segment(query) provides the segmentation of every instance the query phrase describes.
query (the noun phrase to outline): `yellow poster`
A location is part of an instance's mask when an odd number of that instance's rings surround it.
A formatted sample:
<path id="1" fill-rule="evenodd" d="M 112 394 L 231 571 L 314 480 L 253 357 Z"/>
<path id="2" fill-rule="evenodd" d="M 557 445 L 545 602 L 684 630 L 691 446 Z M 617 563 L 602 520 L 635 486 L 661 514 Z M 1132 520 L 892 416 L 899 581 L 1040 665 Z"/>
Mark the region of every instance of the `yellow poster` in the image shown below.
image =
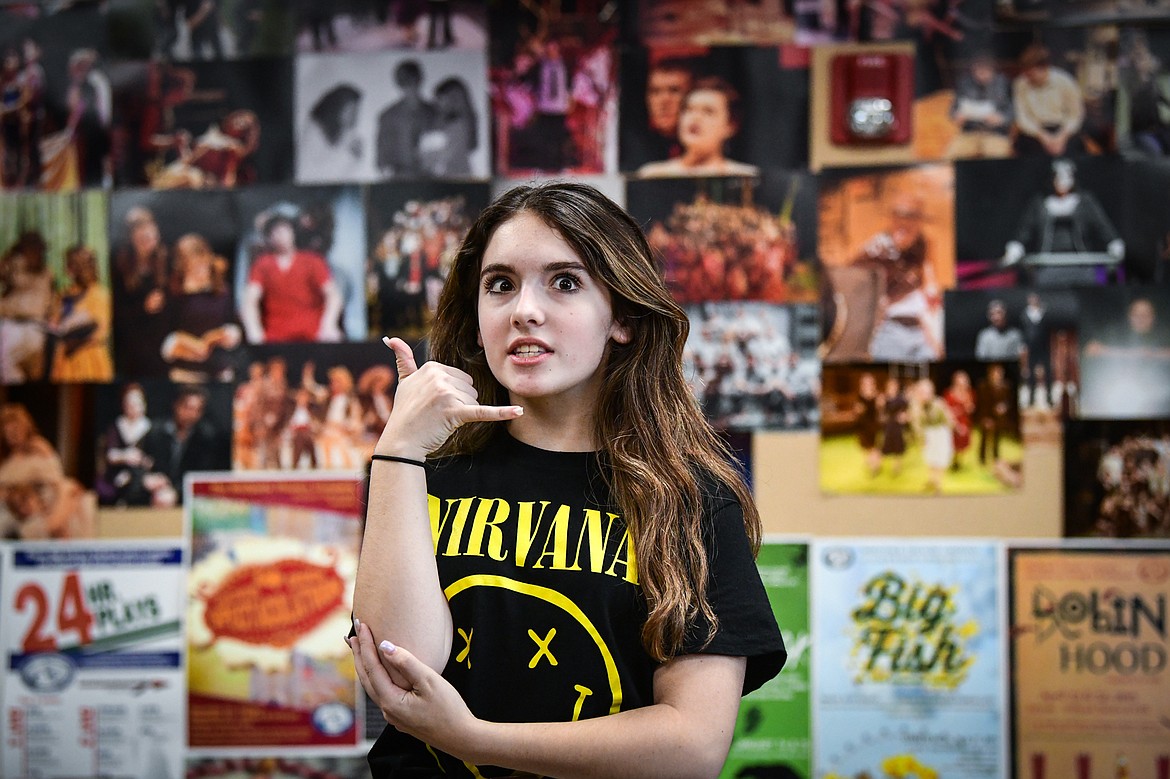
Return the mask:
<path id="1" fill-rule="evenodd" d="M 1170 779 L 1170 639 L 1167 634 L 1170 593 L 1170 548 L 1120 549 L 1015 549 L 1010 549 L 1011 595 L 1011 636 L 1015 777 L 1026 779 Z"/>

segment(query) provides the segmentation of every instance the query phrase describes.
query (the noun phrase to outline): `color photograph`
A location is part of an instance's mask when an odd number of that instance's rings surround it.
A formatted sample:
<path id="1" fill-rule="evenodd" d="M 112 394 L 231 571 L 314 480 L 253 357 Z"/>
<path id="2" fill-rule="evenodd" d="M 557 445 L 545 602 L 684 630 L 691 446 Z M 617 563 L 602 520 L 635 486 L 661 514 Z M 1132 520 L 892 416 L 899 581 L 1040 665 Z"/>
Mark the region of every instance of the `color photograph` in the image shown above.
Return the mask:
<path id="1" fill-rule="evenodd" d="M 828 364 L 823 367 L 820 456 L 820 487 L 826 494 L 945 495 L 994 495 L 1018 490 L 1023 484 L 1023 445 L 1018 397 L 1018 364 L 949 361 L 929 364 Z"/>
<path id="2" fill-rule="evenodd" d="M 793 169 L 806 166 L 808 153 L 806 126 L 809 100 L 807 58 L 792 57 L 784 46 L 714 46 L 677 49 L 669 47 L 627 47 L 622 58 L 621 123 L 621 169 L 639 177 L 719 176 L 754 176 L 770 168 Z M 782 124 L 775 121 L 777 116 L 788 117 Z"/>
<path id="3" fill-rule="evenodd" d="M 114 374 L 111 350 L 111 297 L 108 236 L 106 226 L 107 195 L 101 191 L 81 194 L 30 193 L 22 195 L 0 195 L 0 385 L 43 381 L 66 382 L 109 382 Z"/>
<path id="4" fill-rule="evenodd" d="M 232 409 L 232 468 L 237 471 L 258 470 L 336 470 L 361 471 L 365 466 L 392 410 L 397 379 L 393 353 L 381 342 L 338 344 L 265 345 L 254 348 L 247 378 L 236 387 Z"/>
<path id="5" fill-rule="evenodd" d="M 92 404 L 94 386 L 80 385 L 42 385 L 11 387 L 0 386 L 0 539 L 9 540 L 87 539 L 95 537 L 97 501 L 94 490 L 93 443 L 94 439 L 93 420 L 86 411 Z"/>
<path id="6" fill-rule="evenodd" d="M 943 358 L 942 292 L 954 286 L 954 186 L 951 166 L 935 165 L 868 173 L 844 172 L 820 175 L 818 252 L 826 277 L 823 292 L 824 355 L 825 362 L 924 362 Z"/>
<path id="7" fill-rule="evenodd" d="M 295 4 L 297 15 L 296 45 L 299 52 L 349 52 L 397 49 L 427 50 L 453 48 L 482 51 L 487 47 L 487 4 L 481 0 L 402 0 L 391 1 L 352 0 L 342 3 L 302 2 Z"/>
<path id="8" fill-rule="evenodd" d="M 105 5 L 110 33 L 111 51 L 120 59 L 156 59 L 172 61 L 213 60 L 287 56 L 292 53 L 296 4 L 273 3 L 262 0 L 109 0 Z"/>
<path id="9" fill-rule="evenodd" d="M 694 178 L 659 180 L 630 180 L 627 185 L 628 210 L 643 224 L 651 244 L 663 259 L 667 283 L 678 302 L 685 304 L 713 300 L 753 300 L 778 303 L 817 303 L 820 293 L 816 254 L 816 179 L 802 173 L 770 171 L 757 179 L 723 178 Z"/>
<path id="10" fill-rule="evenodd" d="M 292 180 L 294 139 L 292 130 L 293 70 L 291 58 L 176 63 L 164 60 L 118 63 L 110 68 L 114 108 L 114 180 L 119 187 L 150 187 L 154 189 L 190 189 L 231 188 Z"/>
<path id="11" fill-rule="evenodd" d="M 227 192 L 163 192 L 141 189 L 116 191 L 111 197 L 110 214 L 114 308 L 113 329 L 117 375 L 124 379 L 164 378 L 183 383 L 230 382 L 238 378 L 243 359 L 244 333 L 238 317 L 232 283 L 239 226 L 231 195 Z"/>
<path id="12" fill-rule="evenodd" d="M 366 339 L 367 329 L 364 285 L 365 215 L 361 190 L 355 185 L 346 186 L 252 187 L 234 193 L 233 199 L 239 218 L 240 231 L 235 252 L 235 275 L 232 283 L 245 338 L 249 344 L 288 342 L 331 342 Z"/>
<path id="13" fill-rule="evenodd" d="M 1095 291 L 1091 305 L 1083 304 L 1081 326 L 1079 333 L 1081 389 L 1080 416 L 1087 418 L 1136 419 L 1170 417 L 1170 291 L 1163 287 L 1129 286 Z"/>
<path id="14" fill-rule="evenodd" d="M 616 41 L 619 33 L 617 14 L 590 13 L 593 2 L 570 7 L 555 0 L 496 0 L 490 4 L 492 36 L 488 50 L 493 124 L 495 174 L 503 176 L 520 176 L 541 173 L 599 174 L 615 171 L 617 155 L 617 95 L 618 89 Z"/>
<path id="15" fill-rule="evenodd" d="M 368 248 L 366 266 L 366 292 L 368 304 L 369 338 L 376 341 L 387 335 L 416 340 L 424 337 L 433 318 L 439 295 L 455 253 L 475 217 L 488 203 L 488 185 L 473 183 L 458 184 L 433 182 L 408 184 L 377 184 L 367 191 Z"/>

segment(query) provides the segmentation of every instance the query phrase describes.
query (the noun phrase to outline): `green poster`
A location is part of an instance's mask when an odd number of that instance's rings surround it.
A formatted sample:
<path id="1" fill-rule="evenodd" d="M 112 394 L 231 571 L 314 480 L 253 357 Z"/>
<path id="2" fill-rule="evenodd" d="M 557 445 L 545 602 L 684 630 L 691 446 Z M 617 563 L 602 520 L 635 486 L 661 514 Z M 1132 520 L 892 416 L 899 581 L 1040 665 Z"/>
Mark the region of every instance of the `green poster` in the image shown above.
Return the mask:
<path id="1" fill-rule="evenodd" d="M 758 566 L 787 648 L 789 657 L 781 673 L 742 700 L 734 739 L 720 779 L 807 779 L 811 776 L 809 643 L 808 584 L 808 545 L 801 543 L 764 543 L 758 558 Z"/>

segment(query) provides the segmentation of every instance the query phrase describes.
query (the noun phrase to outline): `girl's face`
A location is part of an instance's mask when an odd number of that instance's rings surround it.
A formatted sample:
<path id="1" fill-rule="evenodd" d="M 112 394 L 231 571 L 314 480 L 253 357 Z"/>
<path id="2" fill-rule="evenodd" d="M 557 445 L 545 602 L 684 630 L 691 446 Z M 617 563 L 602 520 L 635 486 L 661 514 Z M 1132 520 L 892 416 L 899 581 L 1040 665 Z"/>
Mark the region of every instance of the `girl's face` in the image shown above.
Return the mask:
<path id="1" fill-rule="evenodd" d="M 356 100 L 351 100 L 344 103 L 341 108 L 339 114 L 339 125 L 344 129 L 351 129 L 356 126 L 358 117 L 358 104 Z"/>
<path id="2" fill-rule="evenodd" d="M 143 393 L 137 390 L 133 390 L 125 394 L 123 401 L 123 409 L 125 416 L 133 419 L 137 419 L 143 417 L 146 411 L 146 403 Z"/>
<path id="3" fill-rule="evenodd" d="M 148 254 L 158 247 L 160 240 L 160 234 L 157 225 L 152 220 L 140 223 L 133 228 L 131 234 L 131 242 L 136 252 L 141 255 Z"/>
<path id="4" fill-rule="evenodd" d="M 736 128 L 731 119 L 726 96 L 717 90 L 699 89 L 689 93 L 684 104 L 679 123 L 679 133 L 680 141 L 687 150 L 721 154 L 724 143 L 734 135 Z"/>
<path id="5" fill-rule="evenodd" d="M 593 408 L 599 390 L 610 341 L 629 342 L 629 331 L 615 321 L 609 291 L 590 275 L 580 258 L 565 240 L 533 213 L 521 213 L 499 226 L 487 246 L 482 261 L 477 307 L 480 342 L 493 375 L 508 391 L 512 403 L 522 405 L 527 401 L 555 401 L 568 404 L 567 408 Z"/>

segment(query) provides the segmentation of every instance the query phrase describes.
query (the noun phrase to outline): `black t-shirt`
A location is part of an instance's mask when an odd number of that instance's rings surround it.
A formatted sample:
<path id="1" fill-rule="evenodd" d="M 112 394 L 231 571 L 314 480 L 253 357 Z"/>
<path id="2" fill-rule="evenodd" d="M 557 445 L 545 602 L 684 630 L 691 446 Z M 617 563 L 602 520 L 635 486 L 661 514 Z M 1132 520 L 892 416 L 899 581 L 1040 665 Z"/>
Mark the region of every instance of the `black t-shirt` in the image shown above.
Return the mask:
<path id="1" fill-rule="evenodd" d="M 457 688 L 476 717 L 497 722 L 572 721 L 653 704 L 653 675 L 658 665 L 642 648 L 640 633 L 647 610 L 637 579 L 637 556 L 623 520 L 610 498 L 596 454 L 551 452 L 525 445 L 502 431 L 482 452 L 437 463 L 428 469 L 428 493 L 439 575 L 451 608 L 455 638 L 444 676 Z M 711 570 L 708 597 L 719 619 L 719 631 L 705 648 L 706 625 L 692 625 L 685 651 L 747 657 L 744 694 L 778 674 L 787 656 L 744 531 L 741 508 L 729 488 L 710 488 L 706 501 L 708 524 L 705 531 Z M 388 727 L 369 753 L 374 776 L 474 776 L 464 764 Z M 478 767 L 484 777 L 508 774 L 491 767 Z"/>

